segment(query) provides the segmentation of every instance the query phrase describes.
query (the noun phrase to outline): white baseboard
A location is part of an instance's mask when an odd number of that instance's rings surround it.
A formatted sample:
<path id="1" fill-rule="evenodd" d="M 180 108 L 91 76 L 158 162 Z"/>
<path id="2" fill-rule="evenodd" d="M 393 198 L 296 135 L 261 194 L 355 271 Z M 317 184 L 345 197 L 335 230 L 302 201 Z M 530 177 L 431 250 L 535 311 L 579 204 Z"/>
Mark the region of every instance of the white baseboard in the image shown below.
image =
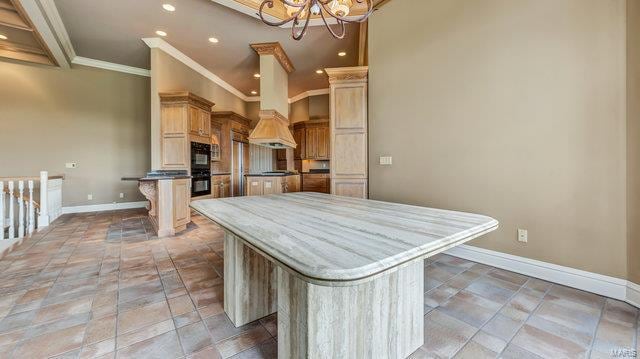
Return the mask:
<path id="1" fill-rule="evenodd" d="M 585 271 L 513 255 L 466 245 L 461 245 L 444 252 L 447 254 L 469 260 L 518 273 L 597 294 L 615 299 L 625 301 L 640 308 L 640 286 L 622 279 Z"/>
<path id="2" fill-rule="evenodd" d="M 640 308 L 640 285 L 637 284 L 629 281 L 627 284 L 627 302 L 635 306 Z"/>
<path id="3" fill-rule="evenodd" d="M 148 205 L 148 201 L 139 201 L 137 202 L 132 202 L 112 203 L 108 204 L 88 205 L 79 206 L 63 207 L 62 210 L 62 214 L 80 213 L 119 210 L 125 209 L 144 208 Z"/>

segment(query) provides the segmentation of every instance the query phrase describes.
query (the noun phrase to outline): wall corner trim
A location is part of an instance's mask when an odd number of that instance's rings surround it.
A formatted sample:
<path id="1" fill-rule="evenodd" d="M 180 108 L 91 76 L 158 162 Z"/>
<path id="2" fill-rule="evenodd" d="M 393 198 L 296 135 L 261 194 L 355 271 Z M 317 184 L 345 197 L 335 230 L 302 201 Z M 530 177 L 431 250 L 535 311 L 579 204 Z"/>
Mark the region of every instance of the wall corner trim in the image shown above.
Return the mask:
<path id="1" fill-rule="evenodd" d="M 640 308 L 640 286 L 623 279 L 599 274 L 527 258 L 508 254 L 467 245 L 461 245 L 443 252 L 446 254 L 476 262 L 537 278 L 559 284 L 594 293 L 600 295 L 623 301 Z"/>
<path id="2" fill-rule="evenodd" d="M 118 64 L 84 57 L 79 56 L 75 56 L 72 61 L 73 64 L 81 65 L 98 68 L 120 72 L 125 73 L 147 77 L 150 77 L 150 70 Z"/>
<path id="3" fill-rule="evenodd" d="M 131 202 L 111 203 L 107 204 L 87 205 L 78 206 L 62 207 L 62 214 L 81 213 L 108 211 L 127 209 L 144 208 L 148 205 L 149 201 L 139 201 L 137 202 Z"/>

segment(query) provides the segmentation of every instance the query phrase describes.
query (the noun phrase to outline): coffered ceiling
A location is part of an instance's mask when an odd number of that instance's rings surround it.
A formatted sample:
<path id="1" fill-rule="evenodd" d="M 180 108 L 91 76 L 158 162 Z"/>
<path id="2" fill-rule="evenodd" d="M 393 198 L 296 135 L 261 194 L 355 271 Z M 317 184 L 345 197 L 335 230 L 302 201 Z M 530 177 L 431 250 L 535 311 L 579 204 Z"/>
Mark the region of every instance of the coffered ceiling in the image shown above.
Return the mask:
<path id="1" fill-rule="evenodd" d="M 25 11 L 18 1 L 4 0 L 0 0 L 0 57 L 48 65 L 57 65 L 56 61 L 40 35 L 28 17 Z"/>
<path id="2" fill-rule="evenodd" d="M 312 26 L 301 42 L 291 39 L 291 29 L 269 27 L 255 17 L 255 11 L 238 11 L 234 8 L 241 2 L 258 0 L 113 0 L 105 1 L 66 0 L 54 0 L 77 56 L 110 62 L 149 70 L 149 49 L 141 39 L 158 36 L 155 31 L 160 30 L 167 33 L 164 40 L 246 95 L 251 97 L 251 91 L 259 88 L 259 81 L 252 76 L 259 71 L 259 57 L 248 44 L 267 42 L 280 42 L 297 70 L 290 75 L 289 86 L 289 98 L 304 92 L 329 87 L 325 74 L 317 74 L 316 70 L 328 67 L 355 66 L 358 60 L 358 25 L 349 25 L 345 39 L 335 40 L 323 26 Z M 174 5 L 176 10 L 172 12 L 163 9 L 162 5 L 167 3 Z M 209 41 L 212 36 L 220 41 L 215 44 Z M 347 56 L 341 57 L 337 53 L 345 51 Z"/>

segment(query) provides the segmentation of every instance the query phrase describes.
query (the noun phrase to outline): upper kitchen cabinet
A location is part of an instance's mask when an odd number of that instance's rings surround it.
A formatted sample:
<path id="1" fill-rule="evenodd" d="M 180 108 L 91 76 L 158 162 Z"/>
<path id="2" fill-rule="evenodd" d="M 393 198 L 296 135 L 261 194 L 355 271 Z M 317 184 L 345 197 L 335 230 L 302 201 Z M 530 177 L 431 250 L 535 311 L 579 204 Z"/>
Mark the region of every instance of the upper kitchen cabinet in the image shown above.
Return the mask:
<path id="1" fill-rule="evenodd" d="M 298 159 L 311 160 L 330 160 L 329 120 L 311 120 L 309 121 L 299 122 L 294 125 L 294 138 L 298 144 L 299 151 L 294 151 L 294 157 L 297 161 Z"/>
<path id="2" fill-rule="evenodd" d="M 211 115 L 211 110 L 207 111 L 192 105 L 189 108 L 189 123 L 190 135 L 194 138 L 195 142 L 203 142 L 208 143 L 208 138 L 211 134 L 211 123 L 210 119 Z"/>
<path id="3" fill-rule="evenodd" d="M 211 124 L 209 119 L 214 103 L 188 92 L 159 93 L 161 104 L 161 169 L 190 170 L 190 141 L 198 142 L 210 143 Z"/>

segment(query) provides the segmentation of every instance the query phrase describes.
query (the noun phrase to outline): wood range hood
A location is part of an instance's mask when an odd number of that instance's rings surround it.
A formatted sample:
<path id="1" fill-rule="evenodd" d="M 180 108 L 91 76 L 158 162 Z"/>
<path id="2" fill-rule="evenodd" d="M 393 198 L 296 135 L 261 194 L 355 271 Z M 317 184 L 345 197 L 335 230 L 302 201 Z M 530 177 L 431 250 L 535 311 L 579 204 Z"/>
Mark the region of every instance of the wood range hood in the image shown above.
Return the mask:
<path id="1" fill-rule="evenodd" d="M 289 120 L 277 111 L 275 110 L 260 110 L 259 115 L 260 120 L 250 135 L 249 142 L 274 149 L 292 148 L 296 148 L 297 145 L 289 128 Z"/>
<path id="2" fill-rule="evenodd" d="M 260 56 L 260 90 L 261 99 L 260 104 L 259 121 L 249 137 L 249 142 L 258 145 L 274 149 L 295 148 L 297 145 L 289 128 L 288 75 L 295 70 L 290 60 L 278 42 L 253 44 L 251 46 Z"/>

